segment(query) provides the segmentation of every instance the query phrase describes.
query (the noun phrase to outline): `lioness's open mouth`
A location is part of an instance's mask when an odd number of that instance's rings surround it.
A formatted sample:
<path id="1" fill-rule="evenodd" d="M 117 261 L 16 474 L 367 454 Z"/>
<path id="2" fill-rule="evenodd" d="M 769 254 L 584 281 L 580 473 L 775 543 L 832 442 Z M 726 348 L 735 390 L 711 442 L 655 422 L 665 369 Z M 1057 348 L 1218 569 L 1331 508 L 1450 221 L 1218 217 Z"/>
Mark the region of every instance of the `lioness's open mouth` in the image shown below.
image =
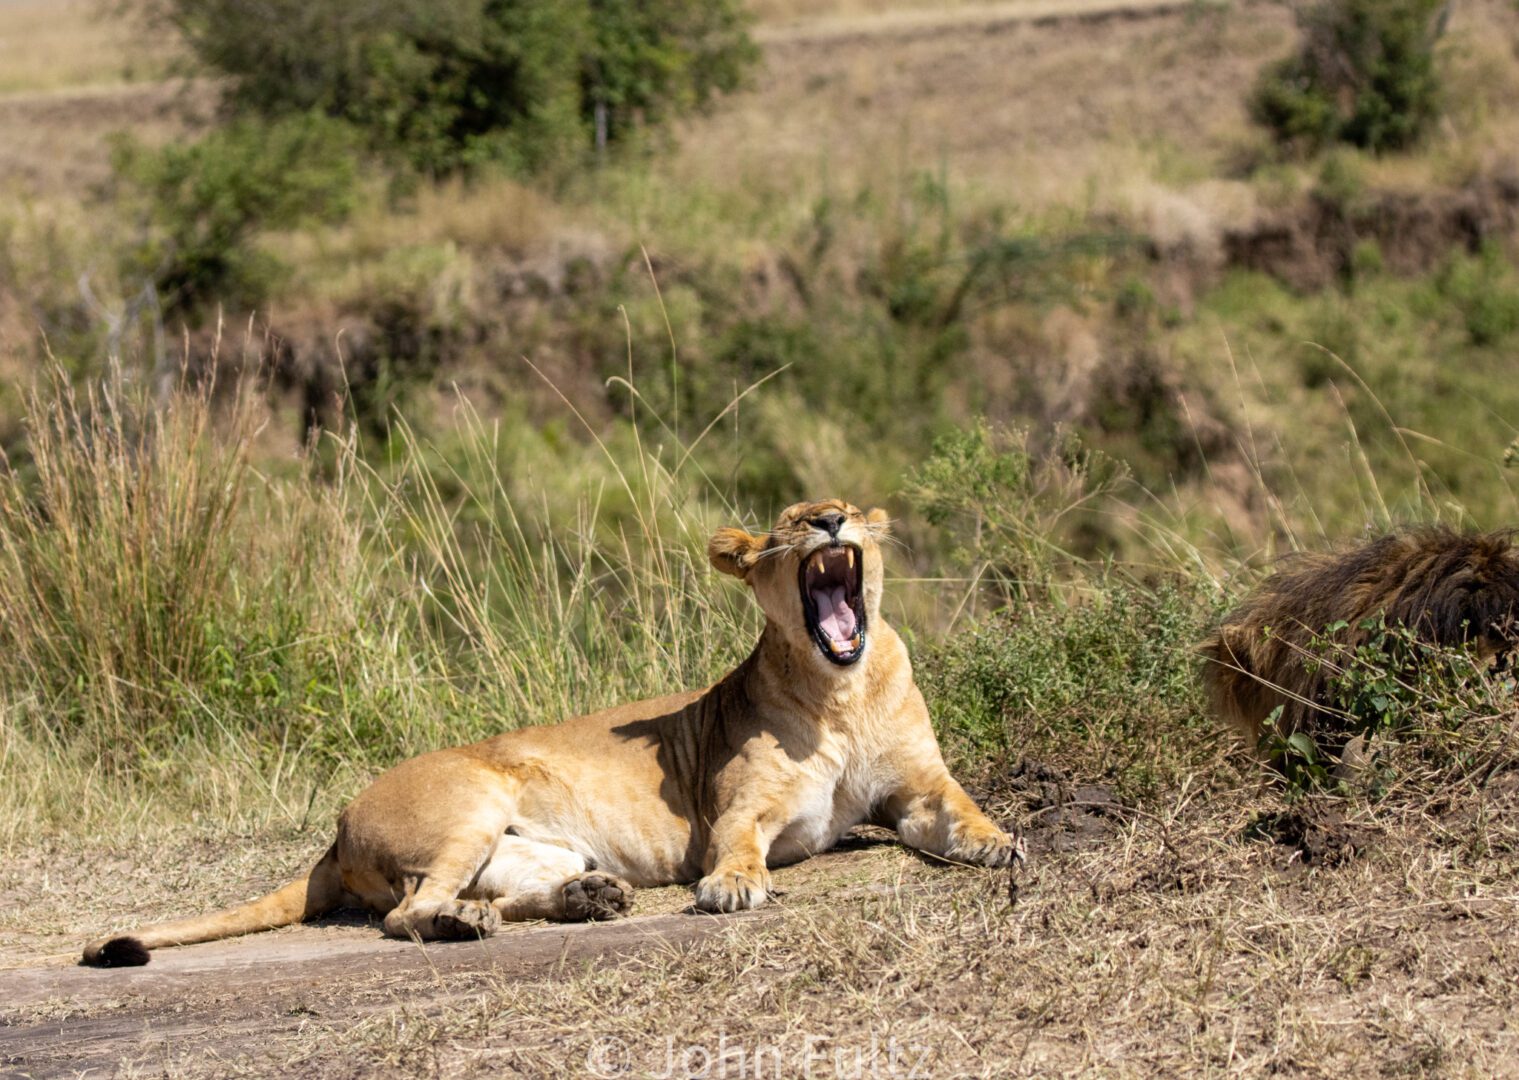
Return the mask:
<path id="1" fill-rule="evenodd" d="M 862 582 L 862 553 L 856 546 L 836 542 L 816 550 L 802 564 L 799 575 L 802 605 L 809 630 L 825 657 L 838 665 L 854 664 L 861 656 L 865 647 L 866 618 Z"/>

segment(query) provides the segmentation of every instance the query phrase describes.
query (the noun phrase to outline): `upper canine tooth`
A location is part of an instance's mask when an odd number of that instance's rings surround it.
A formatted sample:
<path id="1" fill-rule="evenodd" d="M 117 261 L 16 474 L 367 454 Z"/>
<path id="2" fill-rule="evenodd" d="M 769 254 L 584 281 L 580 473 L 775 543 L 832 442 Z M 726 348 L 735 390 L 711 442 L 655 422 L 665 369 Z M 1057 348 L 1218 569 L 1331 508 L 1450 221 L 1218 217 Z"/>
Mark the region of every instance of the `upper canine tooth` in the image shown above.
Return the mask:
<path id="1" fill-rule="evenodd" d="M 852 570 L 855 565 L 855 555 L 853 547 L 846 548 L 848 567 Z"/>
<path id="2" fill-rule="evenodd" d="M 822 573 L 826 569 L 824 559 L 821 551 L 817 551 L 812 557 L 811 561 L 815 569 Z"/>

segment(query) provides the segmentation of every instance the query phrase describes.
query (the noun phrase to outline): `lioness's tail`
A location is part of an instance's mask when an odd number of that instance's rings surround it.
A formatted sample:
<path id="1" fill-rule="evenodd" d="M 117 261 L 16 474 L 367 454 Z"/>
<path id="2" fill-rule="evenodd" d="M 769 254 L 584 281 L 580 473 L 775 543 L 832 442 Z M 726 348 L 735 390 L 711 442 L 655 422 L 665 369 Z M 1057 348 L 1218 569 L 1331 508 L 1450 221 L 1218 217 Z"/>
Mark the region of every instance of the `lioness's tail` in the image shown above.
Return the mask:
<path id="1" fill-rule="evenodd" d="M 148 963 L 150 950 L 166 946 L 200 943 L 287 925 L 320 916 L 339 906 L 344 894 L 335 844 L 307 875 L 259 899 L 240 906 L 201 916 L 150 925 L 127 935 L 118 935 L 95 940 L 84 949 L 82 964 L 98 966 L 136 966 Z"/>

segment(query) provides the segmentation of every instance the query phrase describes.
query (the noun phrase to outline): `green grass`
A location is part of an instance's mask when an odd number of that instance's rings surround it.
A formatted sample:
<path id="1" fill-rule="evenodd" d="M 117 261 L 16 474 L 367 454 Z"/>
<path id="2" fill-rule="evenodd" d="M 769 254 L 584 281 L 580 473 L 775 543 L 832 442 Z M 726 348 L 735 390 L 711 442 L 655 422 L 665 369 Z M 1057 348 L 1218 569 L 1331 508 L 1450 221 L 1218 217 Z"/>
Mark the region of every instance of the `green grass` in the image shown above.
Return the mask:
<path id="1" fill-rule="evenodd" d="M 1303 297 L 1258 274 L 1234 274 L 1206 300 L 1206 317 L 1176 334 L 1178 352 L 1194 373 L 1220 372 L 1218 326 L 1225 327 L 1234 368 L 1220 373 L 1244 399 L 1258 431 L 1258 461 L 1273 487 L 1293 501 L 1292 514 L 1311 530 L 1307 537 L 1333 538 L 1375 524 L 1433 517 L 1491 528 L 1513 519 L 1517 509 L 1511 476 L 1503 467 L 1503 451 L 1515 437 L 1519 395 L 1506 375 L 1515 331 L 1509 315 L 1516 279 L 1506 259 L 1495 254 L 1473 257 L 1455 254 L 1431 273 L 1414 279 L 1374 272 L 1351 287 Z"/>
<path id="2" fill-rule="evenodd" d="M 331 811 L 374 771 L 418 751 L 714 680 L 740 660 L 758 634 L 759 614 L 745 591 L 707 566 L 704 543 L 719 523 L 764 526 L 765 516 L 739 507 L 690 444 L 651 445 L 626 422 L 586 445 L 550 428 L 487 423 L 468 412 L 446 440 L 428 440 L 398 423 L 381 457 L 361 461 L 354 438 L 338 438 L 307 467 L 259 468 L 252 451 L 268 417 L 257 394 L 177 391 L 155 400 L 122 378 L 93 395 L 76 396 L 62 379 L 29 397 L 27 456 L 0 481 L 0 600 L 5 648 L 0 649 L 0 839 L 129 829 L 205 814 L 227 826 L 273 820 L 291 825 Z M 942 642 L 942 611 L 967 588 L 990 611 L 1006 586 L 948 561 L 936 582 L 893 581 L 888 609 L 915 641 L 943 736 L 969 768 L 1007 755 L 1021 724 L 1008 692 L 1037 711 L 1050 753 L 1085 775 L 1128 778 L 1151 793 L 1187 768 L 1180 763 L 1134 773 L 1135 726 L 1153 701 L 1180 732 L 1201 724 L 1189 678 L 1189 646 L 1208 607 L 1183 588 L 1122 582 L 1049 544 L 1028 549 L 1045 571 L 1035 600 L 1082 593 L 1086 600 L 1029 607 Z M 1000 524 L 1024 515 L 1024 533 L 1052 530 L 1005 478 L 987 469 L 981 490 L 1006 505 Z M 1140 664 L 1155 694 L 1121 714 L 1104 714 Z M 1109 691 L 1073 706 L 1100 673 Z"/>

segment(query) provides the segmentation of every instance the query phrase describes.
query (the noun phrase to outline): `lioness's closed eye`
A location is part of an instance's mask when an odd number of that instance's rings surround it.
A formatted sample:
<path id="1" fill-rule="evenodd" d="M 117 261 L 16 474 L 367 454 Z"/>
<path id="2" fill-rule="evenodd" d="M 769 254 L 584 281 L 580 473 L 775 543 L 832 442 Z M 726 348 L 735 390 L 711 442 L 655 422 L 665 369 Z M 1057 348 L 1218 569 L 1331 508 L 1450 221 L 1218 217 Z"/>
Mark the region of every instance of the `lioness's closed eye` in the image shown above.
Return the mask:
<path id="1" fill-rule="evenodd" d="M 982 814 L 945 769 L 904 645 L 880 614 L 887 515 L 834 500 L 794 504 L 765 534 L 721 528 L 708 545 L 712 565 L 748 585 L 765 614 L 765 627 L 749 658 L 713 686 L 641 702 L 547 726 L 525 727 L 475 744 L 421 755 L 383 774 L 341 813 L 334 844 L 308 875 L 251 904 L 95 941 L 85 949 L 85 963 L 145 964 L 150 948 L 205 941 L 301 921 L 343 906 L 366 906 L 383 915 L 386 934 L 427 939 L 488 935 L 502 920 L 602 918 L 630 911 L 634 887 L 694 881 L 697 908 L 730 912 L 766 902 L 770 869 L 827 849 L 854 825 L 869 821 L 895 829 L 905 844 L 952 860 L 999 867 L 1022 857 L 1022 847 Z"/>

